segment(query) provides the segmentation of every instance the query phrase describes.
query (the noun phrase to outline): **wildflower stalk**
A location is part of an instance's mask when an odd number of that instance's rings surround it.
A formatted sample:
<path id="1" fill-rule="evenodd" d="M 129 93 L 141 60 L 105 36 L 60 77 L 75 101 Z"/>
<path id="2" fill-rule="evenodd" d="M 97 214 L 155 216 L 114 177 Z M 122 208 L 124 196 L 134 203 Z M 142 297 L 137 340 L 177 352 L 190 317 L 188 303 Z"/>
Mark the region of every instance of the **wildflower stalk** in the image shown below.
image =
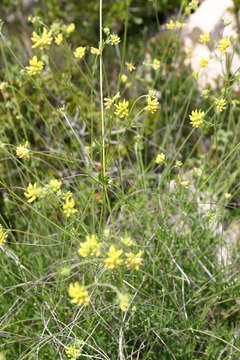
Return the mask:
<path id="1" fill-rule="evenodd" d="M 104 116 L 103 97 L 103 68 L 102 53 L 101 51 L 99 58 L 100 64 L 99 62 L 100 70 L 100 93 L 101 113 L 101 117 L 102 137 L 102 174 L 104 180 L 105 178 L 106 173 L 105 154 L 105 129 Z M 101 50 L 102 48 L 103 43 L 102 36 L 102 0 L 99 0 L 99 31 L 100 41 L 99 46 Z"/>

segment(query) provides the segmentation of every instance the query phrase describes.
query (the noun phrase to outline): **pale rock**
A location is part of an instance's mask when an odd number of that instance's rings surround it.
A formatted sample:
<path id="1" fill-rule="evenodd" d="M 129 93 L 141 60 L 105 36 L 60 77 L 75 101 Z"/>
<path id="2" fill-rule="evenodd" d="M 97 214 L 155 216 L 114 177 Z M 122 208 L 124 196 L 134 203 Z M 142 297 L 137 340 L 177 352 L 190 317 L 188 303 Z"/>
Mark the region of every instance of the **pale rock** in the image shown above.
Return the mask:
<path id="1" fill-rule="evenodd" d="M 190 15 L 182 32 L 182 39 L 186 50 L 189 54 L 186 63 L 192 67 L 193 71 L 200 71 L 198 79 L 198 84 L 200 89 L 204 89 L 208 83 L 209 83 L 212 88 L 216 88 L 216 84 L 215 80 L 220 76 L 222 77 L 223 73 L 226 69 L 226 65 L 221 63 L 220 59 L 225 60 L 225 55 L 222 55 L 220 51 L 216 49 L 218 44 L 221 39 L 231 35 L 233 39 L 237 37 L 236 30 L 236 21 L 234 15 L 228 10 L 234 6 L 232 0 L 205 0 L 194 13 Z M 232 59 L 231 69 L 232 73 L 236 71 L 239 68 L 240 58 L 235 52 Z M 201 44 L 199 40 L 201 34 L 210 32 L 211 40 L 208 44 Z M 207 68 L 200 68 L 200 61 L 202 57 L 209 59 L 209 63 Z M 231 20 L 231 24 L 224 26 L 223 17 Z M 233 55 L 232 45 L 226 52 Z"/>

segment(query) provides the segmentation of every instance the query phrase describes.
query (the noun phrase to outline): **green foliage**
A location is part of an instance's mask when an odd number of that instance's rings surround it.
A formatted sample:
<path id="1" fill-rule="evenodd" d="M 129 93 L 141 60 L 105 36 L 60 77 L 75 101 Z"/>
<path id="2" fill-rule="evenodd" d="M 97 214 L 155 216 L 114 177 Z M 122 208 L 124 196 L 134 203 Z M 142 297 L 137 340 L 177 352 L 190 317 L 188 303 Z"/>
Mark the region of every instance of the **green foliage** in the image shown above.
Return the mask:
<path id="1" fill-rule="evenodd" d="M 52 1 L 40 2 L 32 9 L 31 18 L 27 20 L 23 5 L 8 1 L 5 5 L 18 7 L 24 26 L 4 23 L 0 46 L 1 55 L 0 86 L 0 272 L 1 330 L 0 359 L 67 359 L 66 348 L 72 346 L 86 356 L 98 359 L 122 359 L 163 360 L 223 359 L 239 360 L 240 351 L 239 328 L 239 270 L 238 263 L 239 245 L 233 235 L 238 232 L 239 198 L 239 95 L 234 86 L 240 80 L 230 74 L 224 74 L 223 88 L 211 89 L 201 93 L 189 67 L 184 64 L 188 55 L 183 49 L 178 30 L 162 30 L 151 38 L 148 34 L 148 21 L 158 23 L 159 19 L 180 2 L 164 1 L 132 2 L 112 1 L 103 3 L 104 27 L 108 25 L 110 30 L 104 30 L 101 52 L 97 54 L 99 18 L 98 2 L 75 2 Z M 203 128 L 192 128 L 188 117 L 196 108 L 204 113 Z M 41 39 L 45 27 L 52 44 L 40 43 L 34 49 L 31 38 L 34 31 Z M 44 65 L 35 74 L 29 70 L 33 56 Z M 68 286 L 77 282 L 88 292 L 71 293 Z M 81 59 L 74 55 L 78 46 L 87 47 Z M 220 111 L 215 100 L 225 98 L 226 104 Z M 56 45 L 55 40 L 60 32 L 64 40 Z M 68 32 L 68 27 L 73 21 L 77 30 Z M 119 255 L 108 255 L 112 245 Z M 130 34 L 123 37 L 127 24 Z M 185 14 L 177 20 L 185 21 Z M 140 30 L 134 35 L 135 25 Z M 79 304 L 70 302 L 77 299 Z"/>

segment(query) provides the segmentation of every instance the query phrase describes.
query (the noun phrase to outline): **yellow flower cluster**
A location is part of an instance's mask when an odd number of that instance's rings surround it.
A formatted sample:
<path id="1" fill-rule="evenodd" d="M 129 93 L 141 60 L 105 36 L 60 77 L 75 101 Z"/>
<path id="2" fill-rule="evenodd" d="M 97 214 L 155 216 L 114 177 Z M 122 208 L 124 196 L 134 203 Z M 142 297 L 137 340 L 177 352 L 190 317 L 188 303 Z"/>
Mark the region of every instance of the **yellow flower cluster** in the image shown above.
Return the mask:
<path id="1" fill-rule="evenodd" d="M 51 44 L 53 39 L 52 37 L 52 33 L 50 30 L 49 33 L 45 27 L 43 30 L 42 36 L 41 34 L 40 36 L 35 32 L 33 32 L 32 37 L 31 39 L 34 44 L 33 46 L 32 44 L 32 48 L 40 48 L 40 50 L 44 50 L 42 49 L 46 48 L 48 49 Z"/>
<path id="2" fill-rule="evenodd" d="M 130 238 L 132 237 L 126 236 L 125 237 L 121 237 L 120 240 L 125 246 L 129 247 L 133 245 L 134 245 L 134 241 Z"/>
<path id="3" fill-rule="evenodd" d="M 72 360 L 77 360 L 81 354 L 81 351 L 79 349 L 72 345 L 68 345 L 70 346 L 65 346 L 65 352 L 68 358 L 70 358 Z"/>
<path id="4" fill-rule="evenodd" d="M 156 96 L 152 96 L 148 95 L 147 98 L 147 106 L 145 107 L 146 111 L 150 112 L 152 114 L 156 112 L 159 108 L 159 104 L 158 100 Z"/>
<path id="5" fill-rule="evenodd" d="M 208 33 L 204 33 L 206 34 L 201 34 L 200 37 L 200 42 L 204 44 L 210 41 L 210 34 Z"/>
<path id="6" fill-rule="evenodd" d="M 102 243 L 98 242 L 96 236 L 94 234 L 90 236 L 88 235 L 85 242 L 80 243 L 80 247 L 78 251 L 79 255 L 85 258 L 86 257 L 90 255 L 93 256 L 100 256 L 100 249 L 102 245 Z"/>
<path id="7" fill-rule="evenodd" d="M 125 63 L 127 67 L 130 72 L 134 71 L 136 68 L 132 63 L 126 62 Z"/>
<path id="8" fill-rule="evenodd" d="M 38 62 L 37 56 L 33 56 L 33 58 L 29 60 L 29 66 L 26 67 L 28 74 L 33 75 L 40 74 L 43 69 L 44 65 L 45 64 L 41 61 L 39 60 Z"/>
<path id="9" fill-rule="evenodd" d="M 230 41 L 231 37 L 229 35 L 228 37 L 221 39 L 218 46 L 217 45 L 217 49 L 221 51 L 222 54 L 225 54 L 227 49 L 228 49 L 229 46 L 230 48 L 231 43 L 231 39 Z"/>
<path id="10" fill-rule="evenodd" d="M 220 98 L 220 99 L 215 98 L 215 99 L 214 103 L 219 113 L 220 113 L 224 110 L 226 109 L 226 104 L 227 106 L 226 100 L 224 98 Z"/>
<path id="11" fill-rule="evenodd" d="M 190 122 L 192 126 L 192 127 L 197 128 L 202 128 L 204 124 L 204 121 L 203 121 L 205 114 L 204 112 L 199 110 L 194 110 L 196 111 L 192 111 L 191 115 L 189 116 L 190 118 Z"/>
<path id="12" fill-rule="evenodd" d="M 3 230 L 2 226 L 0 226 L 0 246 L 3 246 L 5 243 L 8 236 Z"/>
<path id="13" fill-rule="evenodd" d="M 123 251 L 124 250 L 117 250 L 114 245 L 111 245 L 109 250 L 107 254 L 109 256 L 104 260 L 105 266 L 105 268 L 112 269 L 113 269 L 119 265 L 122 264 L 123 260 L 119 257 L 122 255 Z"/>
<path id="14" fill-rule="evenodd" d="M 200 61 L 200 67 L 203 68 L 207 67 L 207 66 L 209 62 L 207 59 L 202 57 Z"/>
<path id="15" fill-rule="evenodd" d="M 116 100 L 120 97 L 120 93 L 119 92 L 112 98 L 108 98 L 110 97 L 104 98 L 104 105 L 106 109 L 110 109 L 113 104 L 114 104 L 115 100 Z"/>
<path id="16" fill-rule="evenodd" d="M 173 20 L 170 20 L 170 22 L 166 24 L 167 29 L 170 30 L 177 29 L 181 29 L 185 26 L 187 25 L 184 23 L 178 22 L 180 21 L 173 22 Z"/>
<path id="17" fill-rule="evenodd" d="M 119 305 L 120 309 L 125 312 L 126 311 L 128 307 L 130 302 L 130 298 L 128 294 L 124 293 L 125 294 L 119 293 L 118 296 L 118 300 L 117 298 Z"/>
<path id="18" fill-rule="evenodd" d="M 110 44 L 114 46 L 118 45 L 120 42 L 121 41 L 119 37 L 115 34 L 111 34 L 110 37 Z"/>
<path id="19" fill-rule="evenodd" d="M 131 252 L 125 254 L 126 258 L 125 263 L 127 267 L 132 268 L 136 270 L 138 270 L 140 265 L 142 264 L 142 251 L 140 251 L 136 254 L 135 254 Z"/>
<path id="20" fill-rule="evenodd" d="M 66 197 L 65 202 L 62 207 L 63 208 L 63 212 L 66 216 L 67 218 L 71 216 L 69 215 L 75 214 L 77 211 L 77 209 L 75 209 L 75 202 L 73 198 L 72 197 L 72 193 L 70 196 Z"/>
<path id="21" fill-rule="evenodd" d="M 72 298 L 71 303 L 75 304 L 79 306 L 84 305 L 82 304 L 88 305 L 90 300 L 89 297 L 88 291 L 86 289 L 84 285 L 79 285 L 78 281 L 74 283 L 71 283 L 69 286 L 68 292 L 70 297 Z"/>
<path id="22" fill-rule="evenodd" d="M 160 164 L 164 162 L 166 158 L 166 155 L 163 153 L 161 153 L 157 155 L 155 162 L 156 164 Z"/>
<path id="23" fill-rule="evenodd" d="M 27 190 L 24 194 L 27 199 L 28 199 L 27 202 L 30 203 L 37 199 L 38 194 L 37 183 L 33 183 L 35 184 L 33 186 L 30 182 L 27 188 Z"/>
<path id="24" fill-rule="evenodd" d="M 16 153 L 18 157 L 25 160 L 29 159 L 30 155 L 29 146 L 29 144 L 27 140 L 23 145 L 19 145 L 16 149 Z"/>
<path id="25" fill-rule="evenodd" d="M 58 46 L 59 45 L 62 43 L 63 39 L 63 35 L 64 34 L 60 33 L 55 37 L 55 42 Z"/>
<path id="26" fill-rule="evenodd" d="M 155 71 L 159 69 L 160 67 L 160 61 L 158 59 L 154 59 L 153 61 L 153 65 L 152 66 Z"/>
<path id="27" fill-rule="evenodd" d="M 90 50 L 91 54 L 96 55 L 97 55 L 97 56 L 101 54 L 102 50 L 103 49 L 99 48 L 91 47 Z"/>
<path id="28" fill-rule="evenodd" d="M 115 115 L 119 116 L 121 118 L 127 117 L 129 112 L 128 105 L 129 107 L 129 102 L 124 99 L 124 100 L 118 102 L 120 103 L 116 104 L 115 105 L 115 109 L 116 107 L 115 114 Z"/>
<path id="29" fill-rule="evenodd" d="M 77 48 L 76 49 L 74 53 L 75 58 L 80 59 L 81 59 L 85 56 L 86 48 L 86 47 L 81 46 Z"/>

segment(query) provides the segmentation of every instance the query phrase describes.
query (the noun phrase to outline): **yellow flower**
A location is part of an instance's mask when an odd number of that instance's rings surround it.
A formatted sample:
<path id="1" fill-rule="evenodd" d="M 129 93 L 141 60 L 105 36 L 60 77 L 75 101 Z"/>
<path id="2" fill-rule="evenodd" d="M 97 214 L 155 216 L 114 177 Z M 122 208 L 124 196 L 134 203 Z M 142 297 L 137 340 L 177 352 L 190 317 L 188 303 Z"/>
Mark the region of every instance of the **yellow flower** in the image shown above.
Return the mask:
<path id="1" fill-rule="evenodd" d="M 153 65 L 152 66 L 154 70 L 158 70 L 160 66 L 160 61 L 158 59 L 154 59 L 153 61 Z"/>
<path id="2" fill-rule="evenodd" d="M 3 246 L 5 243 L 8 236 L 3 230 L 2 226 L 0 224 L 0 246 Z"/>
<path id="3" fill-rule="evenodd" d="M 27 190 L 24 194 L 27 199 L 28 199 L 27 202 L 30 203 L 37 199 L 38 194 L 37 183 L 36 184 L 35 182 L 33 186 L 30 182 L 27 188 Z"/>
<path id="4" fill-rule="evenodd" d="M 146 111 L 148 111 L 153 114 L 154 113 L 159 109 L 159 103 L 157 98 L 155 95 L 154 97 L 148 96 L 147 99 L 147 106 L 145 107 Z"/>
<path id="5" fill-rule="evenodd" d="M 120 237 L 120 241 L 126 246 L 129 247 L 133 245 L 134 245 L 134 241 L 128 236 L 126 236 L 121 238 Z"/>
<path id="6" fill-rule="evenodd" d="M 200 37 L 200 42 L 204 44 L 210 41 L 210 34 L 208 33 L 204 33 L 206 34 L 201 34 Z"/>
<path id="7" fill-rule="evenodd" d="M 140 265 L 141 265 L 143 260 L 142 257 L 141 258 L 143 252 L 141 251 L 140 251 L 136 254 L 135 254 L 131 252 L 125 254 L 126 258 L 125 263 L 127 267 L 136 269 L 137 270 L 138 270 Z"/>
<path id="8" fill-rule="evenodd" d="M 76 24 L 72 23 L 68 26 L 67 25 L 66 32 L 68 35 L 72 33 L 72 31 L 73 33 L 75 29 L 75 25 Z"/>
<path id="9" fill-rule="evenodd" d="M 78 251 L 79 255 L 85 258 L 86 257 L 89 255 L 96 256 L 100 256 L 100 250 L 102 243 L 98 242 L 96 237 L 93 233 L 93 235 L 89 236 L 86 237 L 86 241 L 82 243 L 80 243 L 80 247 Z"/>
<path id="10" fill-rule="evenodd" d="M 48 48 L 51 44 L 53 37 L 52 39 L 52 34 L 50 30 L 49 33 L 45 27 L 41 36 L 40 36 L 35 32 L 34 31 L 32 35 L 31 41 L 36 44 L 32 45 L 32 48 L 38 48 L 39 46 L 40 50 L 43 50 L 44 48 Z"/>
<path id="11" fill-rule="evenodd" d="M 42 61 L 38 61 L 37 56 L 33 56 L 33 58 L 29 60 L 29 65 L 31 66 L 27 66 L 26 69 L 28 73 L 28 74 L 33 75 L 35 75 L 41 73 L 42 69 L 43 69 L 44 63 Z"/>
<path id="12" fill-rule="evenodd" d="M 224 98 L 220 98 L 220 99 L 215 98 L 215 99 L 214 103 L 216 107 L 220 114 L 223 110 L 227 109 L 226 108 L 226 100 Z"/>
<path id="13" fill-rule="evenodd" d="M 127 77 L 124 73 L 123 75 L 122 73 L 121 80 L 122 83 L 126 83 L 127 79 Z"/>
<path id="14" fill-rule="evenodd" d="M 109 256 L 104 260 L 105 266 L 105 268 L 112 269 L 113 269 L 122 263 L 123 261 L 120 257 L 123 251 L 115 249 L 114 245 L 111 245 L 109 250 L 107 254 Z"/>
<path id="15" fill-rule="evenodd" d="M 130 298 L 128 294 L 123 294 L 119 293 L 118 296 L 118 301 L 120 309 L 125 312 L 126 311 L 128 307 L 130 302 Z"/>
<path id="16" fill-rule="evenodd" d="M 70 346 L 65 346 L 65 352 L 68 358 L 70 358 L 72 360 L 77 360 L 81 354 L 81 351 L 79 349 L 72 345 L 68 345 Z"/>
<path id="17" fill-rule="evenodd" d="M 134 71 L 136 68 L 132 63 L 127 62 L 125 63 L 127 67 L 130 72 Z"/>
<path id="18" fill-rule="evenodd" d="M 70 297 L 72 298 L 71 303 L 76 304 L 79 306 L 84 305 L 82 304 L 88 305 L 90 300 L 89 297 L 88 291 L 86 289 L 84 285 L 79 285 L 78 281 L 74 283 L 71 283 L 69 286 L 68 292 Z"/>
<path id="19" fill-rule="evenodd" d="M 200 67 L 204 68 L 207 67 L 207 66 L 209 62 L 207 59 L 202 57 L 200 61 Z"/>
<path id="20" fill-rule="evenodd" d="M 184 164 L 179 160 L 177 160 L 176 163 L 175 167 L 176 165 L 176 167 L 180 167 Z"/>
<path id="21" fill-rule="evenodd" d="M 175 26 L 177 29 L 182 29 L 185 25 L 186 27 L 186 23 L 182 23 L 178 21 L 176 21 Z"/>
<path id="22" fill-rule="evenodd" d="M 228 192 L 224 194 L 225 198 L 228 199 L 231 197 L 231 193 L 228 193 Z"/>
<path id="23" fill-rule="evenodd" d="M 200 111 L 196 110 L 194 112 L 193 110 L 190 116 L 189 114 L 190 120 L 190 124 L 191 122 L 192 127 L 197 128 L 202 128 L 204 124 L 203 117 L 204 119 L 205 114 L 204 112 L 199 110 Z"/>
<path id="24" fill-rule="evenodd" d="M 73 207 L 75 206 L 75 202 L 73 198 L 67 198 L 64 204 L 63 205 L 63 211 L 66 216 L 66 217 L 70 217 L 70 215 L 75 213 L 78 211 Z"/>
<path id="25" fill-rule="evenodd" d="M 21 145 L 16 148 L 16 153 L 18 157 L 23 159 L 25 160 L 29 159 L 30 155 L 30 152 L 28 147 L 29 145 L 28 141 L 26 141 L 25 144 Z"/>
<path id="26" fill-rule="evenodd" d="M 91 47 L 90 50 L 91 54 L 96 55 L 100 55 L 102 51 L 102 49 L 93 47 Z"/>
<path id="27" fill-rule="evenodd" d="M 230 42 L 231 37 L 229 35 L 228 37 L 221 39 L 217 48 L 217 49 L 221 51 L 222 54 L 225 54 L 227 49 L 231 44 L 231 40 Z"/>
<path id="28" fill-rule="evenodd" d="M 113 103 L 114 103 L 114 99 L 110 98 L 104 98 L 104 105 L 106 109 L 110 109 Z"/>
<path id="29" fill-rule="evenodd" d="M 115 45 L 119 44 L 121 40 L 120 39 L 116 34 L 111 34 L 110 37 L 110 41 L 111 45 Z"/>
<path id="30" fill-rule="evenodd" d="M 166 155 L 163 153 L 159 153 L 161 154 L 158 154 L 156 158 L 155 163 L 160 164 L 164 162 L 166 158 Z"/>
<path id="31" fill-rule="evenodd" d="M 127 117 L 128 115 L 129 109 L 128 111 L 129 102 L 124 99 L 123 101 L 119 101 L 119 103 L 117 104 L 115 104 L 116 110 L 115 109 L 115 114 L 121 118 Z"/>
<path id="32" fill-rule="evenodd" d="M 55 42 L 58 46 L 59 45 L 61 44 L 63 40 L 63 36 L 62 33 L 60 33 L 56 36 L 55 41 Z"/>
<path id="33" fill-rule="evenodd" d="M 171 21 L 167 24 L 166 25 L 167 29 L 170 30 L 174 29 L 175 27 L 175 22 L 174 24 L 173 20 L 169 20 Z"/>
<path id="34" fill-rule="evenodd" d="M 195 72 L 194 70 L 192 74 L 195 79 L 197 79 L 198 75 L 198 71 L 195 70 Z"/>
<path id="35" fill-rule="evenodd" d="M 86 51 L 86 47 L 83 47 L 81 46 L 77 48 L 76 49 L 74 53 L 75 58 L 82 59 L 84 56 Z"/>
<path id="36" fill-rule="evenodd" d="M 51 190 L 55 192 L 59 190 L 61 186 L 62 183 L 61 180 L 53 179 L 52 178 L 49 182 L 48 186 Z"/>

